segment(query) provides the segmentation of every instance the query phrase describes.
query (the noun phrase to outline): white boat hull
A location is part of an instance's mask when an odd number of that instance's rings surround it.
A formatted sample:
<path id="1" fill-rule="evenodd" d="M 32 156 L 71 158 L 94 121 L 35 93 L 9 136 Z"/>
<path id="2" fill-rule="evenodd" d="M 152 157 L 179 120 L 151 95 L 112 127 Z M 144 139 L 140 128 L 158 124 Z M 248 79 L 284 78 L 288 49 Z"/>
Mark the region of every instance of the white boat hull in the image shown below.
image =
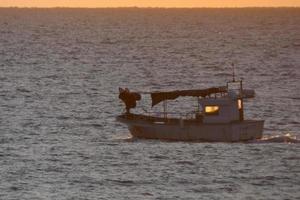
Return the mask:
<path id="1" fill-rule="evenodd" d="M 130 132 L 133 137 L 148 139 L 176 140 L 179 141 L 198 141 L 221 142 L 235 142 L 244 141 L 263 138 L 262 137 L 264 121 L 260 120 L 247 120 L 240 122 L 235 122 L 223 124 L 219 123 L 210 124 L 200 123 L 191 123 L 178 120 L 178 123 L 168 123 L 167 121 L 163 121 L 159 122 L 143 120 L 129 119 L 118 117 L 118 120 L 124 123 L 128 126 Z"/>

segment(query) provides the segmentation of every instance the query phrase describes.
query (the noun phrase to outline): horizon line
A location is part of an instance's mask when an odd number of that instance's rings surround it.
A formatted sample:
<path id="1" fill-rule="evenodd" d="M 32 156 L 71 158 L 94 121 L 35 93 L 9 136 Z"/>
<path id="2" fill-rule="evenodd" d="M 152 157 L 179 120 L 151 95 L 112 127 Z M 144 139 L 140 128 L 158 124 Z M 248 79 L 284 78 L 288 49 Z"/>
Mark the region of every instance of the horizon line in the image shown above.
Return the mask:
<path id="1" fill-rule="evenodd" d="M 273 9 L 280 8 L 300 8 L 300 6 L 236 6 L 214 7 L 153 7 L 133 6 L 122 6 L 118 7 L 114 6 L 110 7 L 72 7 L 62 6 L 44 7 L 40 6 L 42 7 L 20 6 L 0 6 L 0 9 L 5 8 L 9 8 L 28 9 L 124 9 L 128 8 L 141 9 L 234 9 L 253 8 L 275 8 Z"/>

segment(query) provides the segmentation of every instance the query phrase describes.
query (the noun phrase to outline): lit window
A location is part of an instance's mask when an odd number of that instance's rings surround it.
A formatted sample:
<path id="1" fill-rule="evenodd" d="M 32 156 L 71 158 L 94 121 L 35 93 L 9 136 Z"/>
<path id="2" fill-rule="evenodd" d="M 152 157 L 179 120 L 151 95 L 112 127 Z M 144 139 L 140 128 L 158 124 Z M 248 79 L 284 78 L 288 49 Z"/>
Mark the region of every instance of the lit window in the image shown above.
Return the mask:
<path id="1" fill-rule="evenodd" d="M 219 106 L 205 106 L 205 113 L 209 115 L 217 115 L 219 112 Z"/>
<path id="2" fill-rule="evenodd" d="M 242 100 L 240 99 L 238 99 L 238 109 L 241 109 L 242 107 Z"/>

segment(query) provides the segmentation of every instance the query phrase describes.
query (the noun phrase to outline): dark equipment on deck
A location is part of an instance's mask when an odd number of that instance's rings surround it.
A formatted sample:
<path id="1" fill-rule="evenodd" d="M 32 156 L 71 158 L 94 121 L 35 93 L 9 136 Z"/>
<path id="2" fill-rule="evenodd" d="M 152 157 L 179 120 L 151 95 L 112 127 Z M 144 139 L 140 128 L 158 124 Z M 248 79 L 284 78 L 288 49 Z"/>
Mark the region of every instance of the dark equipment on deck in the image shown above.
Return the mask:
<path id="1" fill-rule="evenodd" d="M 131 108 L 135 108 L 136 106 L 136 101 L 142 100 L 141 99 L 141 95 L 138 93 L 134 92 L 130 92 L 128 88 L 122 89 L 124 88 L 119 88 L 119 99 L 120 99 L 125 103 L 126 109 L 126 113 L 129 114 Z"/>

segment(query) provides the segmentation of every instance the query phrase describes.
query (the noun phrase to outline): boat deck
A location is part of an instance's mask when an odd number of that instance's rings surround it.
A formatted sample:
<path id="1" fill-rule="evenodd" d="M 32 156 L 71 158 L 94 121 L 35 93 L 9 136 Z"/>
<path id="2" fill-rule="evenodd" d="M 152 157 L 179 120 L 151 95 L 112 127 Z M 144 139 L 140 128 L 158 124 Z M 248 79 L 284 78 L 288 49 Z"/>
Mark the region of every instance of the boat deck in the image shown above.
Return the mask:
<path id="1" fill-rule="evenodd" d="M 160 123 L 165 124 L 178 124 L 183 123 L 186 125 L 195 125 L 204 124 L 202 116 L 200 114 L 198 119 L 188 119 L 172 118 L 168 118 L 152 116 L 145 115 L 139 114 L 135 114 L 129 113 L 131 114 L 123 114 L 117 117 L 120 121 L 124 121 L 138 122 L 151 123 L 156 124 Z M 243 120 L 242 122 L 245 123 L 249 123 L 257 122 L 257 120 Z M 240 122 L 242 121 L 233 121 L 229 123 L 242 123 Z M 209 123 L 212 124 L 223 124 L 221 123 Z"/>

